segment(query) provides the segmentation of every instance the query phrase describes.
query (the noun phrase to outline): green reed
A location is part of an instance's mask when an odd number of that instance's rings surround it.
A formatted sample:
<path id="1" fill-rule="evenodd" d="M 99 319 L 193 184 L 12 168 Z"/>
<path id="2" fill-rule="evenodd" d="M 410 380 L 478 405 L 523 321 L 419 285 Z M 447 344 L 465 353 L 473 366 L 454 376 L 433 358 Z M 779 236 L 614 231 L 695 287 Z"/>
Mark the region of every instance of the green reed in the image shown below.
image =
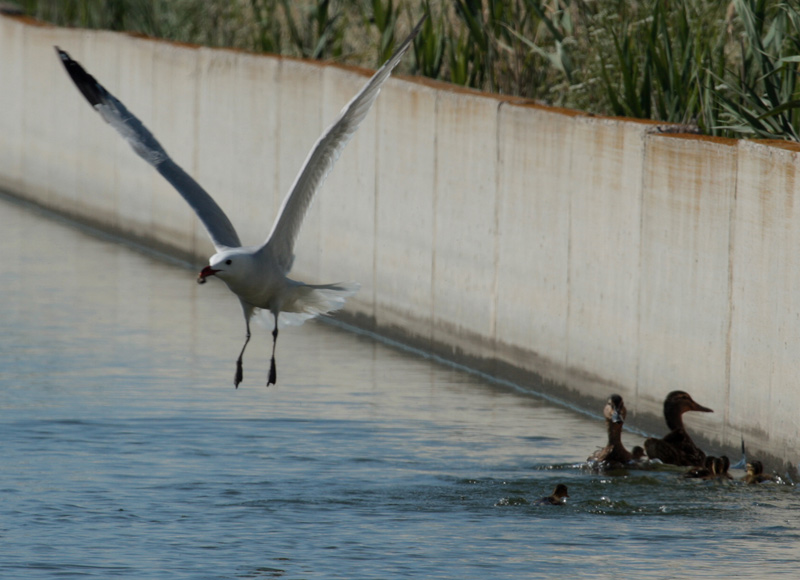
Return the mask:
<path id="1" fill-rule="evenodd" d="M 31 16 L 68 26 L 129 30 L 179 41 L 375 66 L 387 59 L 397 43 L 424 12 L 429 17 L 414 44 L 414 62 L 405 70 L 480 90 L 521 96 L 599 114 L 645 118 L 691 126 L 704 133 L 800 140 L 800 97 L 796 80 L 800 63 L 800 0 L 492 0 L 24 0 L 20 3 Z"/>

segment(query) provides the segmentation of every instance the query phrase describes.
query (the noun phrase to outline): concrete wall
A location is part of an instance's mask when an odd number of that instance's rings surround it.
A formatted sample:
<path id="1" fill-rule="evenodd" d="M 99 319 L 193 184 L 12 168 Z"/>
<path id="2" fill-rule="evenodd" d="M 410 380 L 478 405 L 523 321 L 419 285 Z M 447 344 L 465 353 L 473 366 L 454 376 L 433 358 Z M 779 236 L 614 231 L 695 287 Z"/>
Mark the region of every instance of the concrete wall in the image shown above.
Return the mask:
<path id="1" fill-rule="evenodd" d="M 544 377 L 544 387 L 564 398 L 584 398 L 592 406 L 615 390 L 624 396 L 635 421 L 662 433 L 661 404 L 668 391 L 683 388 L 716 413 L 689 417 L 687 422 L 718 448 L 733 450 L 744 436 L 751 451 L 795 464 L 798 460 L 800 393 L 796 387 L 800 354 L 800 202 L 800 156 L 791 146 L 659 134 L 651 123 L 599 118 L 471 92 L 421 80 L 391 78 L 371 114 L 342 156 L 308 216 L 298 244 L 294 277 L 311 281 L 360 281 L 363 288 L 346 310 L 363 324 L 505 376 Z M 51 47 L 57 43 L 82 63 L 150 127 L 174 159 L 202 183 L 229 214 L 245 243 L 261 243 L 311 144 L 366 80 L 365 71 L 234 52 L 182 46 L 109 33 L 48 28 L 0 17 L 0 187 L 42 205 L 202 262 L 212 250 L 205 233 L 179 196 L 90 109 L 64 73 Z"/>

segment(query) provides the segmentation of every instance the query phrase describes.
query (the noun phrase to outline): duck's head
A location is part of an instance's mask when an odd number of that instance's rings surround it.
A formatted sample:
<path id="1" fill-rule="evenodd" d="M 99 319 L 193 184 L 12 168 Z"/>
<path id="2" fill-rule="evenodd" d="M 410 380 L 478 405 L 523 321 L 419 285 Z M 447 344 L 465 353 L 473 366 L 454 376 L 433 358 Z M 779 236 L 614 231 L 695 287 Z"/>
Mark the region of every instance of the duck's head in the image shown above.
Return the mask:
<path id="1" fill-rule="evenodd" d="M 570 498 L 566 484 L 558 484 L 555 488 L 551 497 L 558 500 L 563 502 L 566 498 Z"/>
<path id="2" fill-rule="evenodd" d="M 713 412 L 713 410 L 703 406 L 694 401 L 689 394 L 683 391 L 671 391 L 665 399 L 663 409 L 665 418 L 671 431 L 682 426 L 681 416 L 688 411 Z"/>
<path id="3" fill-rule="evenodd" d="M 604 416 L 607 421 L 617 424 L 623 424 L 626 417 L 627 411 L 621 396 L 617 394 L 612 394 L 608 399 L 604 408 Z"/>
<path id="4" fill-rule="evenodd" d="M 763 463 L 757 460 L 746 463 L 746 473 L 753 476 L 763 474 Z"/>

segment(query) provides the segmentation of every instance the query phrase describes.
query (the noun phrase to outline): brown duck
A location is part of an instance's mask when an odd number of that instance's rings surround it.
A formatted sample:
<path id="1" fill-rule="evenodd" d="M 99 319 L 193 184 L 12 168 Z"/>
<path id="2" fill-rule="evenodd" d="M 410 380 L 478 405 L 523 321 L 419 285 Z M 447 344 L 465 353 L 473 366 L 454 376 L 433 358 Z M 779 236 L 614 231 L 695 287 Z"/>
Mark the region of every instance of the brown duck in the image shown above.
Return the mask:
<path id="1" fill-rule="evenodd" d="M 567 486 L 563 484 L 558 484 L 551 495 L 541 498 L 535 502 L 535 505 L 562 505 L 566 503 L 566 500 L 569 496 Z"/>
<path id="2" fill-rule="evenodd" d="M 741 480 L 748 484 L 756 484 L 774 480 L 773 476 L 763 473 L 763 465 L 761 461 L 755 460 L 746 464 L 746 474 Z"/>
<path id="3" fill-rule="evenodd" d="M 684 478 L 697 479 L 712 479 L 716 477 L 716 472 L 718 468 L 718 458 L 711 456 L 706 456 L 704 462 L 703 466 L 698 466 L 690 468 L 683 476 Z"/>
<path id="4" fill-rule="evenodd" d="M 730 461 L 728 457 L 724 455 L 720 457 L 706 456 L 703 467 L 693 467 L 683 475 L 686 478 L 692 478 L 708 480 L 729 480 L 733 478 L 728 472 L 730 465 Z"/>
<path id="5" fill-rule="evenodd" d="M 623 399 L 620 395 L 614 394 L 608 398 L 604 408 L 604 414 L 608 435 L 608 444 L 590 456 L 586 461 L 599 463 L 602 468 L 616 469 L 627 466 L 634 456 L 626 450 L 621 440 L 622 428 L 627 412 Z"/>
<path id="6" fill-rule="evenodd" d="M 647 438 L 643 444 L 649 459 L 658 459 L 666 464 L 689 466 L 703 466 L 705 459 L 705 453 L 694 444 L 683 425 L 682 415 L 688 411 L 713 412 L 712 409 L 702 406 L 695 402 L 688 393 L 681 391 L 673 391 L 666 396 L 663 408 L 665 420 L 670 431 L 663 439 Z"/>
<path id="7" fill-rule="evenodd" d="M 715 470 L 717 479 L 726 480 L 732 480 L 733 478 L 728 471 L 730 467 L 730 460 L 725 454 L 718 459 L 718 463 Z"/>

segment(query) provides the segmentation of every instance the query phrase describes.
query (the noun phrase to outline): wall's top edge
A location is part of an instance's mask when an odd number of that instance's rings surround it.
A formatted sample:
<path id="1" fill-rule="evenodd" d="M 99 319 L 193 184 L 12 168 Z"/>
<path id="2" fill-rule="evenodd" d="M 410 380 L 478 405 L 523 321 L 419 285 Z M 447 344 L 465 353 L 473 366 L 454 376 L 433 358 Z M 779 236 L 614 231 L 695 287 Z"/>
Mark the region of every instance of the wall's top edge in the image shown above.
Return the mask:
<path id="1" fill-rule="evenodd" d="M 660 137 L 677 139 L 698 141 L 720 145 L 734 147 L 738 145 L 743 140 L 739 139 L 691 133 L 654 132 L 653 135 Z"/>
<path id="2" fill-rule="evenodd" d="M 207 47 L 197 44 L 154 37 L 135 31 L 115 31 L 104 29 L 75 29 L 87 32 L 94 32 L 98 33 L 103 32 L 112 34 L 116 34 L 129 37 L 134 39 L 165 44 L 179 48 L 191 50 L 199 50 Z"/>
<path id="3" fill-rule="evenodd" d="M 601 121 L 609 122 L 626 123 L 636 125 L 644 125 L 652 128 L 659 127 L 675 127 L 679 126 L 671 123 L 649 119 L 638 118 L 619 116 L 601 115 L 590 113 L 585 113 L 585 117 Z"/>
<path id="4" fill-rule="evenodd" d="M 569 117 L 591 117 L 594 115 L 576 109 L 547 105 L 534 100 L 517 97 L 519 98 L 505 100 L 503 104 L 520 108 L 539 110 L 545 112 L 557 114 Z"/>
<path id="5" fill-rule="evenodd" d="M 56 26 L 50 23 L 36 19 L 32 17 L 22 14 L 17 14 L 1 11 L 0 12 L 0 18 L 3 18 L 16 21 L 23 24 L 43 28 L 56 28 Z"/>
<path id="6" fill-rule="evenodd" d="M 524 97 L 491 93 L 472 88 L 454 84 L 443 81 L 421 76 L 412 76 L 399 74 L 395 76 L 406 81 L 444 92 L 464 95 L 479 98 L 489 99 L 502 102 L 525 101 Z"/>
<path id="7" fill-rule="evenodd" d="M 800 143 L 789 141 L 774 139 L 764 139 L 760 140 L 741 140 L 742 143 L 745 143 L 750 146 L 759 147 L 766 147 L 783 150 L 791 152 L 796 152 L 800 153 Z"/>

